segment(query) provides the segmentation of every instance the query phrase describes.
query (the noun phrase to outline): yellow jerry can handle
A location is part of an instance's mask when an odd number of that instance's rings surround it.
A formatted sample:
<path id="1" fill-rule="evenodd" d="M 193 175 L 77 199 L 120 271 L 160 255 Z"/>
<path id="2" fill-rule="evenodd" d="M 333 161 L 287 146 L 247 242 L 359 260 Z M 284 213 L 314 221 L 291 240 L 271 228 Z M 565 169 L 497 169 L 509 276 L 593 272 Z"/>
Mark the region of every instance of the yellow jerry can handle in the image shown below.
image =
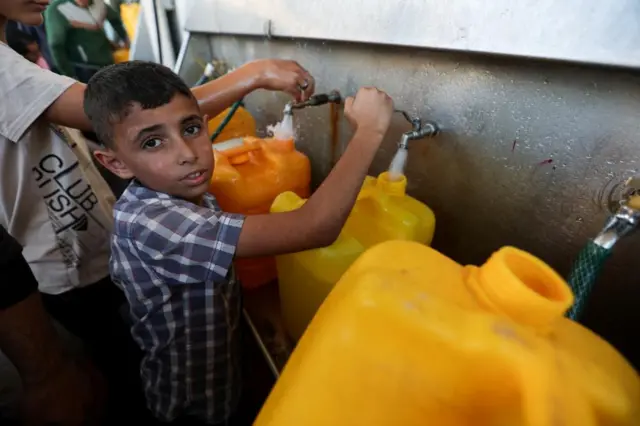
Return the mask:
<path id="1" fill-rule="evenodd" d="M 227 149 L 223 150 L 216 150 L 214 144 L 213 149 L 220 155 L 224 157 L 228 160 L 230 164 L 235 165 L 246 163 L 249 159 L 249 153 L 261 150 L 263 145 L 258 141 L 247 140 L 245 139 L 242 145 Z"/>

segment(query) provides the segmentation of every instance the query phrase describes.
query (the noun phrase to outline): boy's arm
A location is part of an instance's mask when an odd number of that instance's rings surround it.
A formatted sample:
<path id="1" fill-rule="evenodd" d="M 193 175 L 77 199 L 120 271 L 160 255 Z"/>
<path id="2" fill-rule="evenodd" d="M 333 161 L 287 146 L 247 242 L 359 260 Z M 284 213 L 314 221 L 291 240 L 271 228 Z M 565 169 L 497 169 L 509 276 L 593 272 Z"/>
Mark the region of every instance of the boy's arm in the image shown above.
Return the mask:
<path id="1" fill-rule="evenodd" d="M 231 105 L 256 89 L 262 89 L 287 92 L 300 99 L 306 99 L 313 94 L 315 85 L 314 80 L 307 71 L 294 61 L 269 59 L 251 62 L 217 79 L 192 89 L 199 102 L 203 113 L 211 117 L 215 116 Z M 55 124 L 89 131 L 93 130 L 83 108 L 85 85 L 81 83 L 77 83 L 68 88 L 45 112 L 46 119 Z M 303 92 L 298 86 L 304 85 L 306 80 L 308 86 Z"/>
<path id="2" fill-rule="evenodd" d="M 369 167 L 380 144 L 388 128 L 393 110 L 393 101 L 384 93 L 374 88 L 360 89 L 355 99 L 349 98 L 345 103 L 345 115 L 356 126 L 356 131 L 345 152 L 329 175 L 307 202 L 299 209 L 291 212 L 251 216 L 246 216 L 236 249 L 236 257 L 249 257 L 296 252 L 330 245 L 338 236 L 352 209 Z"/>
<path id="3" fill-rule="evenodd" d="M 60 13 L 56 6 L 45 9 L 44 13 L 45 23 L 47 31 L 47 40 L 50 48 L 51 54 L 54 64 L 63 75 L 74 77 L 75 75 L 73 67 L 68 58 L 66 50 L 66 40 L 69 24 L 66 18 Z"/>
<path id="4" fill-rule="evenodd" d="M 202 112 L 210 117 L 214 117 L 235 102 L 257 89 L 263 89 L 287 92 L 297 100 L 306 100 L 315 92 L 315 82 L 312 76 L 300 65 L 296 61 L 272 59 L 250 62 L 231 72 L 217 79 L 192 89 L 193 93 L 199 102 Z M 306 86 L 304 90 L 300 89 Z"/>
<path id="5" fill-rule="evenodd" d="M 42 304 L 40 294 L 35 290 L 25 299 L 5 309 L 0 309 L 0 347 L 17 369 L 21 377 L 24 390 L 23 401 L 25 424 L 85 424 L 96 416 L 96 411 L 100 411 L 97 395 L 101 390 L 94 387 L 101 382 L 92 383 L 89 375 L 73 360 L 65 354 L 59 336 Z M 24 285 L 24 282 L 12 281 L 10 285 Z M 26 270 L 30 270 L 25 261 Z"/>
<path id="6" fill-rule="evenodd" d="M 22 247 L 0 226 L 0 274 L 3 278 L 0 287 L 0 348 L 17 368 L 25 390 L 24 403 L 28 424 L 80 424 L 88 419 L 90 414 L 85 405 L 92 400 L 94 393 L 88 379 L 64 353 L 60 340 L 50 318 L 43 307 L 35 278 L 21 252 Z"/>

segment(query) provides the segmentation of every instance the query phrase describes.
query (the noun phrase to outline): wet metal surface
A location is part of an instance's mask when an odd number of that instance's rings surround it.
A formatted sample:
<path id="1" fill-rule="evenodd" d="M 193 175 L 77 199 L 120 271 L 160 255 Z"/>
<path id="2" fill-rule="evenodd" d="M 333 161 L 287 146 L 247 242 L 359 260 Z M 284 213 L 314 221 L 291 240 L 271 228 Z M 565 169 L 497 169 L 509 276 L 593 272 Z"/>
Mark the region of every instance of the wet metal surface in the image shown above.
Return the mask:
<path id="1" fill-rule="evenodd" d="M 188 30 L 215 34 L 246 35 L 273 38 L 301 38 L 417 47 L 453 51 L 475 52 L 634 67 L 640 67 L 640 30 L 638 26 L 640 3 L 636 0 L 610 0 L 597 2 L 590 0 L 493 0 L 489 2 L 462 0 L 398 0 L 394 1 L 374 0 L 198 0 L 198 6 L 191 9 L 186 24 Z"/>
<path id="2" fill-rule="evenodd" d="M 636 174 L 640 163 L 640 75 L 625 71 L 475 55 L 436 52 L 427 50 L 338 43 L 210 36 L 211 55 L 237 65 L 256 58 L 275 57 L 296 59 L 316 76 L 318 93 L 337 89 L 344 95 L 353 94 L 360 85 L 377 85 L 393 96 L 397 107 L 426 120 L 434 120 L 444 128 L 437 138 L 410 142 L 407 168 L 408 192 L 431 207 L 436 214 L 437 223 L 434 247 L 461 263 L 481 263 L 500 246 L 513 245 L 533 253 L 566 275 L 580 248 L 598 233 L 609 212 L 608 198 L 615 185 Z M 640 278 L 635 267 L 640 255 L 640 235 L 619 242 L 595 291 L 584 322 L 624 352 L 636 366 L 640 366 L 639 332 L 636 326 L 640 321 Z M 311 157 L 315 185 L 330 171 L 332 151 L 329 106 L 296 111 L 300 149 Z M 245 100 L 261 127 L 278 121 L 288 96 L 260 91 Z M 375 175 L 388 167 L 402 133 L 411 128 L 398 113 L 370 171 Z M 342 117 L 337 151 L 339 155 L 350 136 L 349 126 Z M 194 35 L 201 51 L 204 35 Z"/>

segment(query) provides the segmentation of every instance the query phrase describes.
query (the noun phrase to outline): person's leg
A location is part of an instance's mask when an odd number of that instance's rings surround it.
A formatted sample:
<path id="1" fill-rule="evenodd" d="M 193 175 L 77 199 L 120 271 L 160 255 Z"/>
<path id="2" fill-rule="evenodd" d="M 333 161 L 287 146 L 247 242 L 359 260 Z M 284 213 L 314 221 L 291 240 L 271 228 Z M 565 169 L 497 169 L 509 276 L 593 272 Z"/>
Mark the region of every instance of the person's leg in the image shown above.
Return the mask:
<path id="1" fill-rule="evenodd" d="M 108 418 L 113 421 L 149 418 L 140 382 L 140 372 L 141 351 L 130 336 L 129 328 L 121 314 L 121 307 L 126 301 L 123 292 L 114 285 L 108 277 L 97 283 L 56 296 L 44 295 L 43 299 L 45 306 L 52 316 L 71 332 L 82 340 L 95 364 L 107 379 L 109 387 L 109 397 Z"/>

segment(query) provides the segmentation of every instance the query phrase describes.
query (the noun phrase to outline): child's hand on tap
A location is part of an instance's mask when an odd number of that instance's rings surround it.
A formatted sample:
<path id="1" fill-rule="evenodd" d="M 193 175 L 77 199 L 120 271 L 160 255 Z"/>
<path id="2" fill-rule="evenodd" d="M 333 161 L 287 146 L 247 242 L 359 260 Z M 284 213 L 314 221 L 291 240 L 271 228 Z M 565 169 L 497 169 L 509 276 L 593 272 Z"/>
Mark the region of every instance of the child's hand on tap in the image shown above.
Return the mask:
<path id="1" fill-rule="evenodd" d="M 384 92 L 374 87 L 363 87 L 357 93 L 355 97 L 346 97 L 344 111 L 346 117 L 354 129 L 359 133 L 365 132 L 366 134 L 371 135 L 373 140 L 381 141 L 385 135 L 389 127 L 394 108 L 393 100 Z"/>
<path id="2" fill-rule="evenodd" d="M 247 70 L 247 75 L 256 77 L 255 84 L 255 88 L 286 92 L 292 95 L 297 102 L 304 101 L 308 99 L 314 93 L 315 87 L 315 81 L 309 72 L 296 62 L 291 60 L 269 59 L 264 59 L 251 62 L 243 66 Z"/>

